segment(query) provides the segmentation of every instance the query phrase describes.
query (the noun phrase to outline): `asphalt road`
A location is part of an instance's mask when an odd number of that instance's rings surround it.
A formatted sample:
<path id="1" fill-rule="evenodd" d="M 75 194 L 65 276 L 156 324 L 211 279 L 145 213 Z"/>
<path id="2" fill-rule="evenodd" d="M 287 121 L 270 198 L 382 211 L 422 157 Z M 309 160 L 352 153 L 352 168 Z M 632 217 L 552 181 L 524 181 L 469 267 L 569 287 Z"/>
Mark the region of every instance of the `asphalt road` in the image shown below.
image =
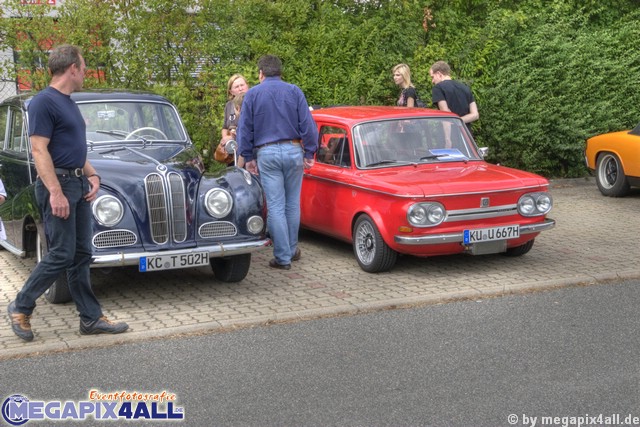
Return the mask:
<path id="1" fill-rule="evenodd" d="M 640 417 L 640 376 L 637 302 L 640 298 L 640 284 L 637 280 L 442 304 L 249 328 L 233 331 L 149 341 L 118 346 L 0 361 L 2 401 L 12 394 L 24 395 L 32 401 L 86 401 L 90 391 L 157 393 L 164 391 L 176 394 L 175 408 L 184 408 L 184 422 L 118 421 L 117 425 L 254 426 L 504 426 L 542 425 L 542 417 L 558 417 L 556 425 L 606 425 L 607 418 L 617 414 L 621 422 L 630 415 Z M 110 423 L 91 420 L 85 424 L 106 425 Z"/>

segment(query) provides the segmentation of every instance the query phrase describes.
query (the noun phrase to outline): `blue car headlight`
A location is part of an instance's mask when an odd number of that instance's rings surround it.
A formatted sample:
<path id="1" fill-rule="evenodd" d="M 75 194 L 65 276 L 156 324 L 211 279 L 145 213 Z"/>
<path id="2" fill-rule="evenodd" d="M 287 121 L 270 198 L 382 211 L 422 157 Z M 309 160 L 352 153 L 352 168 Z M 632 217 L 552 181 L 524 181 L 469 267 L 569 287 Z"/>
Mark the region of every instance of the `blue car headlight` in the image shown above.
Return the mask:
<path id="1" fill-rule="evenodd" d="M 219 219 L 226 217 L 231 212 L 233 205 L 233 198 L 226 190 L 219 188 L 215 188 L 208 191 L 205 196 L 205 208 L 210 215 Z"/>
<path id="2" fill-rule="evenodd" d="M 123 216 L 124 211 L 123 206 L 119 199 L 110 195 L 104 195 L 97 198 L 92 204 L 92 210 L 94 217 L 98 223 L 104 226 L 112 227 L 119 223 Z"/>

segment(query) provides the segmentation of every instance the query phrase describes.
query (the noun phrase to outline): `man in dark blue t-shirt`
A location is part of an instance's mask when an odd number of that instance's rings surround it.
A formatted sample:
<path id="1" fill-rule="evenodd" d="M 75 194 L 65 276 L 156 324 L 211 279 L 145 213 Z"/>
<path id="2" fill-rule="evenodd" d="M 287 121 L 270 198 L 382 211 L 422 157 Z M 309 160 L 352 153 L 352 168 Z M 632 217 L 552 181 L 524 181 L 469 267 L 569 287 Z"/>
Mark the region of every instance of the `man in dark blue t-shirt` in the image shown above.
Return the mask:
<path id="1" fill-rule="evenodd" d="M 82 88 L 86 66 L 79 48 L 69 45 L 62 45 L 53 50 L 50 55 L 48 65 L 52 78 L 49 86 L 34 97 L 28 105 L 28 121 L 32 154 L 38 175 L 35 185 L 36 199 L 41 210 L 49 251 L 36 266 L 14 301 L 9 304 L 8 312 L 14 333 L 23 340 L 31 341 L 34 336 L 29 322 L 38 298 L 63 274 L 67 274 L 70 293 L 80 314 L 80 334 L 121 333 L 129 328 L 125 322 L 114 323 L 108 320 L 103 314 L 99 303 L 92 290 L 90 280 L 92 217 L 90 202 L 95 199 L 100 185 L 100 178 L 87 158 L 85 123 L 79 109 L 71 97 L 71 93 Z"/>
<path id="2" fill-rule="evenodd" d="M 450 111 L 460 116 L 471 132 L 471 123 L 479 119 L 479 114 L 475 99 L 471 90 L 468 86 L 460 82 L 451 79 L 451 70 L 448 64 L 443 61 L 438 61 L 432 65 L 429 71 L 432 81 L 433 86 L 432 91 L 432 99 L 433 105 L 442 111 Z"/>

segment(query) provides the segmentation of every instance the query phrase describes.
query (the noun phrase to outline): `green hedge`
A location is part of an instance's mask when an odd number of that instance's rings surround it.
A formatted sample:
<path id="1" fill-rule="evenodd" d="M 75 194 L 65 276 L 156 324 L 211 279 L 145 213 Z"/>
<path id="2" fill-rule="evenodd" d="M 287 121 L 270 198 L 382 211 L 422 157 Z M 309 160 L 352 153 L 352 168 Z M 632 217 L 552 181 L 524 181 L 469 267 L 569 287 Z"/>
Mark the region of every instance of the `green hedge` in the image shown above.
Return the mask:
<path id="1" fill-rule="evenodd" d="M 285 79 L 302 87 L 310 104 L 394 104 L 399 91 L 391 79 L 391 66 L 401 62 L 408 63 L 422 99 L 430 101 L 429 65 L 440 59 L 451 64 L 455 77 L 471 85 L 478 102 L 481 118 L 473 127 L 479 145 L 490 147 L 490 160 L 557 178 L 585 175 L 582 157 L 585 139 L 599 133 L 633 127 L 640 119 L 640 52 L 636 46 L 640 30 L 638 0 L 548 0 L 500 0 L 330 0 L 112 0 L 105 2 L 66 0 L 56 7 L 57 23 L 52 22 L 49 6 L 22 4 L 21 0 L 3 1 L 4 18 L 0 22 L 0 47 L 18 49 L 23 62 L 16 68 L 10 63 L 0 64 L 4 80 L 15 79 L 17 69 L 30 71 L 21 78 L 33 78 L 34 89 L 47 85 L 46 74 L 37 71 L 37 63 L 46 63 L 46 40 L 65 41 L 83 46 L 89 68 L 103 70 L 99 79 L 87 78 L 85 87 L 113 87 L 154 90 L 175 102 L 198 149 L 209 150 L 208 167 L 217 168 L 210 155 L 219 139 L 228 77 L 240 71 L 252 85 L 257 84 L 256 59 L 268 52 L 282 57 Z"/>

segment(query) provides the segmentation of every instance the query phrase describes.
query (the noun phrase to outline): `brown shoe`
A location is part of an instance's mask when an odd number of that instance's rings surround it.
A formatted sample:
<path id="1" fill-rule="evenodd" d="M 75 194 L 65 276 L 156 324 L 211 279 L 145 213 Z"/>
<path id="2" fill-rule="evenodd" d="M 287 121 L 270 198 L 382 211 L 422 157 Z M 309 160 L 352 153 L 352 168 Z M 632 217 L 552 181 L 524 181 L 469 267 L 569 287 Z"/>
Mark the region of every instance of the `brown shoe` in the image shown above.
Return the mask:
<path id="1" fill-rule="evenodd" d="M 32 341 L 34 337 L 30 323 L 31 315 L 26 315 L 15 310 L 15 300 L 8 305 L 7 309 L 9 317 L 12 327 L 14 333 L 20 338 L 26 341 Z"/>
<path id="2" fill-rule="evenodd" d="M 299 261 L 301 258 L 301 251 L 299 247 L 297 247 L 295 252 L 292 258 L 292 261 Z"/>
<path id="3" fill-rule="evenodd" d="M 290 264 L 279 264 L 276 260 L 275 258 L 269 261 L 269 267 L 277 269 L 288 270 L 292 269 Z"/>

